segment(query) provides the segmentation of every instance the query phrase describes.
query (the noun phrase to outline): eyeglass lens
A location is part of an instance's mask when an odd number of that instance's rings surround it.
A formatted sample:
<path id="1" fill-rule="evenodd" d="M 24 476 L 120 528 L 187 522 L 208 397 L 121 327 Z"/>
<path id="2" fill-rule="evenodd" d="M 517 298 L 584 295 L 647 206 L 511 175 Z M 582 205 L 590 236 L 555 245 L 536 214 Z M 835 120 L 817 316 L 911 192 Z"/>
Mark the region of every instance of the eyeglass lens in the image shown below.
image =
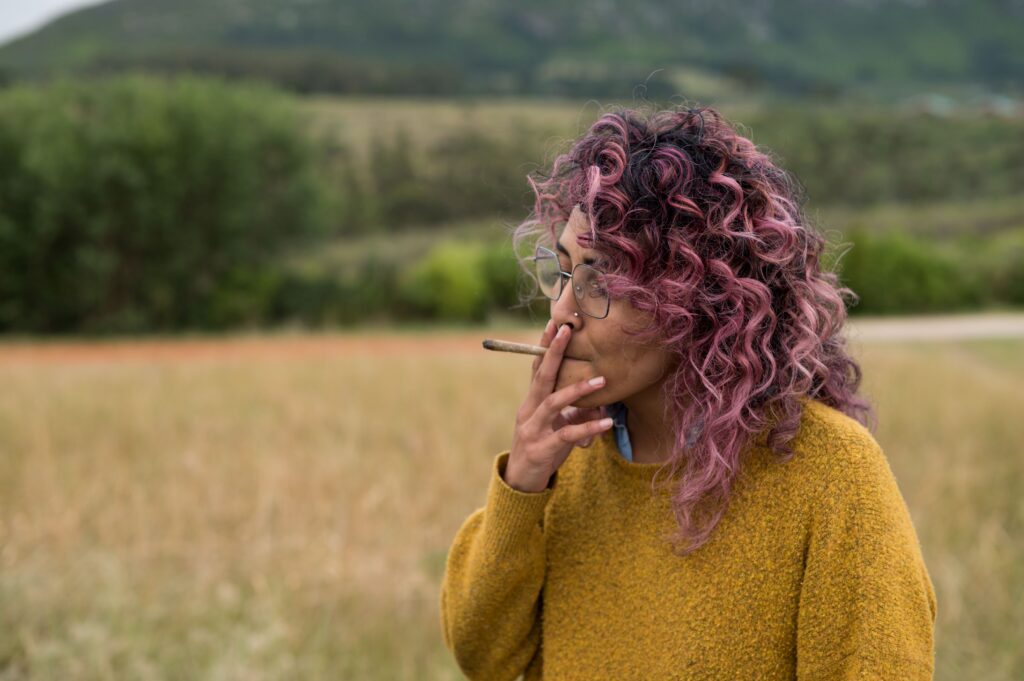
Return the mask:
<path id="1" fill-rule="evenodd" d="M 574 270 L 572 278 L 574 293 L 582 311 L 591 316 L 600 318 L 606 316 L 609 306 L 608 290 L 603 274 L 594 268 L 584 264 L 578 264 Z M 537 247 L 535 258 L 537 280 L 544 295 L 552 300 L 558 300 L 563 285 L 568 278 L 564 276 L 556 254 L 542 247 Z"/>

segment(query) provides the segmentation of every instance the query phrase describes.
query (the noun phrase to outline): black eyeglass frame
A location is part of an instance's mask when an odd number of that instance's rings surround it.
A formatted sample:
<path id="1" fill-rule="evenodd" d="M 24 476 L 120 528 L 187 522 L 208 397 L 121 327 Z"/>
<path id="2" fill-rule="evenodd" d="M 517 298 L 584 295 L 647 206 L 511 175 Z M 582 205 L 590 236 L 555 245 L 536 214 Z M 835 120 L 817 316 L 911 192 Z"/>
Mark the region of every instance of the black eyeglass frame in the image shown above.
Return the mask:
<path id="1" fill-rule="evenodd" d="M 564 284 L 566 280 L 574 281 L 573 277 L 578 268 L 583 267 L 589 268 L 602 277 L 605 274 L 600 270 L 590 265 L 583 263 L 577 263 L 573 268 L 572 272 L 564 272 L 558 264 L 560 276 L 559 281 L 559 289 L 557 295 L 553 298 L 544 293 L 541 287 L 541 292 L 545 298 L 554 301 L 559 300 L 565 288 Z M 580 311 L 587 316 L 597 319 L 603 319 L 607 317 L 610 311 L 611 296 L 606 293 L 606 309 L 603 315 L 599 316 L 591 314 L 584 310 L 578 293 L 575 286 L 573 286 L 573 293 Z M 538 253 L 543 251 L 551 256 L 556 264 L 558 263 L 558 257 L 555 252 L 542 246 L 536 246 L 535 255 L 525 258 L 535 262 L 540 259 Z M 536 271 L 534 271 L 534 276 L 536 279 Z"/>

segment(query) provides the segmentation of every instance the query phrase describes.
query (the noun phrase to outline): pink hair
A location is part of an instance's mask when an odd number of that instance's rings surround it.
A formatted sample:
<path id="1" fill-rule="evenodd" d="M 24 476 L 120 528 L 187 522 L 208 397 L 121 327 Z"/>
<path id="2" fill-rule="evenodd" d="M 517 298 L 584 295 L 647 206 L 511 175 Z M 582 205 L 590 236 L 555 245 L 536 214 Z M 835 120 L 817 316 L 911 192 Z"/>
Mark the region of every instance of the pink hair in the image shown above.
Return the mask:
<path id="1" fill-rule="evenodd" d="M 859 297 L 818 264 L 827 243 L 802 214 L 800 185 L 712 108 L 655 111 L 645 119 L 629 108 L 602 114 L 567 152 L 555 157 L 551 175 L 526 176 L 536 195 L 533 215 L 514 229 L 513 246 L 518 256 L 521 243 L 550 237 L 552 245 L 575 205 L 580 204 L 591 222 L 591 232 L 580 236 L 578 243 L 603 255 L 611 293 L 652 316 L 652 326 L 630 334 L 643 343 L 658 343 L 680 361 L 664 383 L 665 418 L 679 435 L 664 468 L 680 480 L 672 492 L 672 506 L 679 530 L 671 539 L 684 556 L 704 545 L 725 512 L 745 447 L 756 438 L 785 462 L 796 453 L 788 446 L 798 431 L 803 399 L 815 399 L 854 418 L 874 433 L 877 426 L 873 407 L 856 393 L 862 379 L 859 365 L 847 352 L 843 331 L 847 296 L 855 303 Z"/>

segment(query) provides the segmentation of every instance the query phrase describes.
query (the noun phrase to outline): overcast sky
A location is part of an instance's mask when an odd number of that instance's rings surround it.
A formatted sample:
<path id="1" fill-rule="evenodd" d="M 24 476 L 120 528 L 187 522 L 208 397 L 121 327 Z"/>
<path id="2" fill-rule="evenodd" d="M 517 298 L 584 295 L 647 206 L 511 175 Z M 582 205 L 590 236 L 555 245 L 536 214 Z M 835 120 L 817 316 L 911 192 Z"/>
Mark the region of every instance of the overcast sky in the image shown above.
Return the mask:
<path id="1" fill-rule="evenodd" d="M 73 9 L 99 3 L 105 0 L 0 0 L 0 44 L 1 44 L 41 26 L 50 20 Z"/>

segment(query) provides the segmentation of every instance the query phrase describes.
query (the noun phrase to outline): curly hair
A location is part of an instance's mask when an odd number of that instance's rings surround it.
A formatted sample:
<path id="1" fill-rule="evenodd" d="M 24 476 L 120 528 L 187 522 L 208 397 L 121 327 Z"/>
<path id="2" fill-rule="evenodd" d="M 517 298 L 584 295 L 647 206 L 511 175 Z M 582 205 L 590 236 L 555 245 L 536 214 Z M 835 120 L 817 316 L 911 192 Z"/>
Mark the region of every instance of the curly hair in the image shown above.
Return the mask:
<path id="1" fill-rule="evenodd" d="M 847 351 L 843 331 L 848 297 L 854 305 L 859 297 L 819 264 L 826 245 L 825 237 L 809 226 L 802 209 L 803 187 L 711 107 L 677 107 L 644 115 L 638 109 L 618 109 L 601 115 L 564 153 L 556 155 L 550 174 L 535 171 L 526 175 L 535 195 L 533 214 L 513 228 L 512 241 L 520 266 L 529 273 L 520 245 L 556 238 L 577 204 L 590 219 L 590 233 L 578 236 L 578 244 L 604 255 L 609 292 L 652 317 L 649 328 L 624 332 L 645 344 L 656 343 L 678 360 L 664 382 L 665 418 L 678 436 L 662 469 L 678 480 L 670 499 L 679 530 L 670 539 L 683 556 L 703 546 L 724 514 L 748 444 L 755 440 L 769 447 L 782 463 L 792 458 L 804 400 L 816 399 L 857 420 L 873 433 L 878 425 L 872 405 L 857 394 L 862 370 Z"/>

